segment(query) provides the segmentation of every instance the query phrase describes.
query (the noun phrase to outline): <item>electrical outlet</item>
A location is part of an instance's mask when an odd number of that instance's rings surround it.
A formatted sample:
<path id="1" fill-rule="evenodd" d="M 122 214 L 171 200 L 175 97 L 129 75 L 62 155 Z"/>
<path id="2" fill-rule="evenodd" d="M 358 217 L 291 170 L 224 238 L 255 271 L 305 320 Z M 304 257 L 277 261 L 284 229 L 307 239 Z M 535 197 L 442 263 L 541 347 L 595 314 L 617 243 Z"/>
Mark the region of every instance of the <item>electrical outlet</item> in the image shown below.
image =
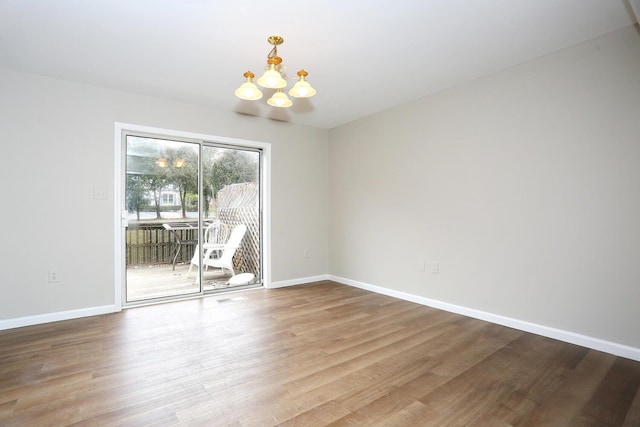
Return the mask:
<path id="1" fill-rule="evenodd" d="M 310 254 L 310 253 L 309 249 L 304 249 L 303 253 L 303 257 L 305 258 L 309 258 Z"/>
<path id="2" fill-rule="evenodd" d="M 58 270 L 49 270 L 48 273 L 48 282 L 51 283 L 57 283 L 60 281 L 59 274 Z"/>
<path id="3" fill-rule="evenodd" d="M 108 190 L 106 186 L 95 186 L 94 189 L 93 194 L 93 198 L 99 200 L 105 200 L 108 198 L 107 193 L 108 195 Z"/>
<path id="4" fill-rule="evenodd" d="M 439 263 L 436 261 L 432 261 L 431 264 L 431 273 L 434 274 L 438 274 L 439 272 Z"/>

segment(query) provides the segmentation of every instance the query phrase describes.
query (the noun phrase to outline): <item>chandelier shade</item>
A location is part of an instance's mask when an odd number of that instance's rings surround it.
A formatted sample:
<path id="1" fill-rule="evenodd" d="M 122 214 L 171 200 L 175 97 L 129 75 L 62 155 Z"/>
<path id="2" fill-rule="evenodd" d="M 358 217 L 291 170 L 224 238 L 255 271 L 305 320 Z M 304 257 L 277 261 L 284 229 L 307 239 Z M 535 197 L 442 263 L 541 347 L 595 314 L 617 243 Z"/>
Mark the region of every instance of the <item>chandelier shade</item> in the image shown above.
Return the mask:
<path id="1" fill-rule="evenodd" d="M 305 98 L 310 97 L 316 94 L 316 90 L 307 82 L 305 78 L 308 74 L 305 70 L 300 70 L 297 74 L 299 77 L 299 79 L 289 92 L 290 95 L 297 98 Z"/>
<path id="2" fill-rule="evenodd" d="M 270 105 L 276 107 L 288 107 L 292 105 L 292 102 L 282 90 L 283 89 L 278 89 L 267 102 Z"/>
<path id="3" fill-rule="evenodd" d="M 239 98 L 246 100 L 257 100 L 263 97 L 262 93 L 253 82 L 252 80 L 255 75 L 249 71 L 244 74 L 246 80 L 239 88 L 234 91 L 235 95 Z"/>
<path id="4" fill-rule="evenodd" d="M 263 75 L 257 79 L 257 84 L 263 88 L 276 90 L 273 94 L 266 102 L 270 105 L 276 107 L 284 108 L 293 105 L 293 103 L 282 89 L 287 86 L 286 76 L 283 74 L 282 59 L 277 53 L 277 46 L 283 43 L 284 39 L 279 36 L 269 36 L 268 41 L 273 47 L 267 57 L 267 67 Z M 261 99 L 263 94 L 253 82 L 254 75 L 251 71 L 247 71 L 244 75 L 245 81 L 234 93 L 238 98 L 251 101 Z M 301 70 L 297 73 L 298 79 L 294 86 L 288 92 L 292 97 L 299 98 L 307 98 L 317 94 L 316 90 L 312 87 L 306 79 L 308 72 L 304 70 Z"/>
<path id="5" fill-rule="evenodd" d="M 286 87 L 287 83 L 284 79 L 281 74 L 276 67 L 278 67 L 281 62 L 281 58 L 277 57 L 268 59 L 269 68 L 265 72 L 262 77 L 258 78 L 258 84 L 263 87 L 273 89 L 277 89 L 281 88 Z"/>

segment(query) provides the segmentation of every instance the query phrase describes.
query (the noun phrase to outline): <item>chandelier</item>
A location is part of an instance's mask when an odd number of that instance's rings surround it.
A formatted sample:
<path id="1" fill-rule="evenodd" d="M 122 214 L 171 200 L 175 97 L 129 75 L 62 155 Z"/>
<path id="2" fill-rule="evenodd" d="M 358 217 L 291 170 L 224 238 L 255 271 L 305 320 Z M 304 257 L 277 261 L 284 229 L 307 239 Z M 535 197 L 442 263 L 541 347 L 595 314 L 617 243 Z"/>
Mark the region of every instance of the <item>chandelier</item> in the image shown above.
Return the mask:
<path id="1" fill-rule="evenodd" d="M 269 36 L 268 41 L 273 47 L 267 57 L 267 62 L 268 66 L 263 76 L 257 79 L 258 85 L 270 89 L 275 89 L 274 93 L 267 101 L 268 104 L 275 107 L 288 107 L 292 105 L 292 101 L 287 96 L 283 90 L 287 85 L 281 69 L 282 58 L 278 56 L 277 46 L 283 43 L 284 39 L 280 36 Z M 253 82 L 254 75 L 250 70 L 243 74 L 246 80 L 234 93 L 237 97 L 244 100 L 258 100 L 262 98 L 263 94 Z M 298 80 L 295 84 L 288 92 L 292 97 L 299 98 L 306 98 L 315 95 L 316 91 L 306 80 L 308 72 L 303 69 L 297 72 Z"/>

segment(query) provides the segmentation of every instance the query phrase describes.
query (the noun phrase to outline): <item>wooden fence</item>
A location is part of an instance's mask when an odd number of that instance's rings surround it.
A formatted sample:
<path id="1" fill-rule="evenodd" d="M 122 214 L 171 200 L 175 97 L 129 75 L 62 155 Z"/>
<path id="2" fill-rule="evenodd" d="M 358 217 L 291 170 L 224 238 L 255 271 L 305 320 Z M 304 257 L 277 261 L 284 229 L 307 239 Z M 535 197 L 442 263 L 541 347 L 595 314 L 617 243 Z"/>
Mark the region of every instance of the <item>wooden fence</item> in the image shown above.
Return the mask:
<path id="1" fill-rule="evenodd" d="M 126 258 L 127 266 L 142 265 L 168 264 L 172 263 L 176 248 L 176 243 L 175 236 L 160 224 L 156 223 L 140 223 L 133 225 L 131 223 L 126 232 Z M 195 249 L 195 243 L 183 243 L 180 253 L 176 261 L 177 263 L 190 261 Z M 176 230 L 183 242 L 194 242 L 197 238 L 196 230 Z"/>

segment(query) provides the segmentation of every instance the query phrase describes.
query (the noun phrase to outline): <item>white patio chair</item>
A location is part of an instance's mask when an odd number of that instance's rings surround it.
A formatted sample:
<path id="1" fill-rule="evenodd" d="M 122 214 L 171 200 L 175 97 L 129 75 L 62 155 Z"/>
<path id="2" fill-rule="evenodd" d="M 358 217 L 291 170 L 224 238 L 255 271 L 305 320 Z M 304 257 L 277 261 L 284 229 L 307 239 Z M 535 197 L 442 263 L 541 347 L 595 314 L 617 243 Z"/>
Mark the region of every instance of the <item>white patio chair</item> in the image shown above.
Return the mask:
<path id="1" fill-rule="evenodd" d="M 236 275 L 233 266 L 233 257 L 243 238 L 247 229 L 246 225 L 240 224 L 233 228 L 228 239 L 224 244 L 216 242 L 212 240 L 206 241 L 203 245 L 203 256 L 202 263 L 206 268 L 211 267 L 230 270 L 232 275 Z M 188 274 L 190 276 L 193 265 L 200 266 L 200 261 L 198 257 L 199 248 L 197 248 L 192 259 Z"/>
<path id="2" fill-rule="evenodd" d="M 230 226 L 218 220 L 216 220 L 208 226 L 205 230 L 203 244 L 203 258 L 211 258 L 219 255 L 228 239 L 229 238 Z M 200 250 L 199 245 L 196 245 L 190 264 L 187 276 L 190 276 L 194 265 L 198 267 L 200 266 L 199 255 Z"/>
<path id="3" fill-rule="evenodd" d="M 211 267 L 230 270 L 232 277 L 235 273 L 233 266 L 233 257 L 241 242 L 247 230 L 246 224 L 241 224 L 234 227 L 228 240 L 222 250 L 220 257 L 203 257 L 203 264 L 208 267 Z"/>

